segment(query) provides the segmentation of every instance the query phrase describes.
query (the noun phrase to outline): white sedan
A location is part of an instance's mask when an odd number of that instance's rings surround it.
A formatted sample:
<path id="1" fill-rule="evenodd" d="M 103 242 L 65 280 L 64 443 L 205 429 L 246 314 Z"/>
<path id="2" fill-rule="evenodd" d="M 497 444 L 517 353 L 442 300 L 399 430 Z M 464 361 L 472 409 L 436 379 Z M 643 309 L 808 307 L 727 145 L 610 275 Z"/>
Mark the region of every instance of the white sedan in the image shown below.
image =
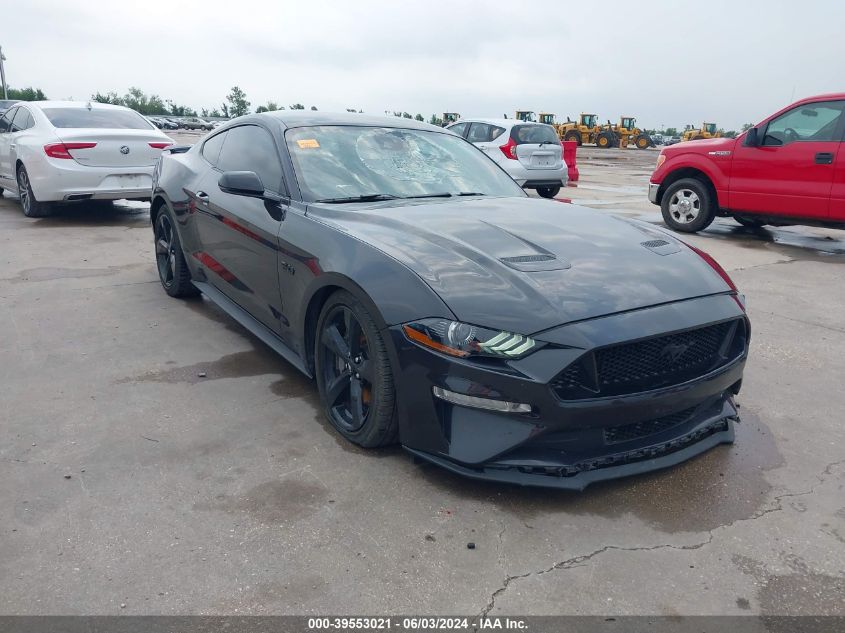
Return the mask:
<path id="1" fill-rule="evenodd" d="M 163 149 L 173 144 L 173 140 L 157 129 L 136 111 L 120 106 L 96 103 L 48 101 L 18 103 L 0 116 L 0 195 L 4 189 L 18 190 L 24 214 L 30 218 L 49 214 L 51 202 L 89 200 L 150 199 L 153 169 Z"/>

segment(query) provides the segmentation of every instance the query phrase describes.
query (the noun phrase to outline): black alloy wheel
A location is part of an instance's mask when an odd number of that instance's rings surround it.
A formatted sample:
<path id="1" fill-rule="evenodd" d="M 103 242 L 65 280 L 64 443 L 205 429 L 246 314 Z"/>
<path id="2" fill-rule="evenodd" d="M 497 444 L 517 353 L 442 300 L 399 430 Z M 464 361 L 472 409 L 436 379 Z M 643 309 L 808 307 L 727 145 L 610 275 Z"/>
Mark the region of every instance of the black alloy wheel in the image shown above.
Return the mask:
<path id="1" fill-rule="evenodd" d="M 316 372 L 319 391 L 329 421 L 344 437 L 357 444 L 369 448 L 395 442 L 394 389 L 385 344 L 370 314 L 352 295 L 340 290 L 327 301 L 318 324 L 318 333 L 315 348 Z"/>

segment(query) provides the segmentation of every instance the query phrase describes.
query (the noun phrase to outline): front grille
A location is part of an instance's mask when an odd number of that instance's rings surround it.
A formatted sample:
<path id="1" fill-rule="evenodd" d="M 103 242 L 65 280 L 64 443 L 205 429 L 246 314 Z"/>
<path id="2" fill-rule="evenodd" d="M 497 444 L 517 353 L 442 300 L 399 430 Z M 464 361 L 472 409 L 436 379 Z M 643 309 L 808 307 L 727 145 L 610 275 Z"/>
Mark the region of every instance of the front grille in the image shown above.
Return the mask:
<path id="1" fill-rule="evenodd" d="M 630 441 L 657 434 L 672 428 L 688 420 L 695 411 L 695 407 L 659 418 L 620 426 L 606 428 L 603 432 L 604 439 L 606 444 L 615 444 Z"/>
<path id="2" fill-rule="evenodd" d="M 746 341 L 745 325 L 743 318 L 635 342 L 600 348 L 586 354 L 562 371 L 551 383 L 552 389 L 559 398 L 567 400 L 625 395 L 675 385 L 697 378 L 732 362 L 744 352 Z"/>

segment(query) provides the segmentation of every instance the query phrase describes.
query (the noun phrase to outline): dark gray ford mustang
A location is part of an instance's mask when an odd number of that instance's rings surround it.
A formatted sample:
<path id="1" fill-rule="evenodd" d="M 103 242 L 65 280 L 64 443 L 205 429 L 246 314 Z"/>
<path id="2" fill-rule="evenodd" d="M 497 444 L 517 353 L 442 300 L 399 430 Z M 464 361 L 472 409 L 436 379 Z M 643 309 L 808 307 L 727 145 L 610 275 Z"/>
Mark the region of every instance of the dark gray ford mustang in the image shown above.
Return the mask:
<path id="1" fill-rule="evenodd" d="M 470 477 L 579 490 L 591 482 L 670 466 L 734 438 L 735 406 L 747 354 L 750 331 L 741 296 L 724 270 L 709 256 L 654 227 L 527 196 L 491 158 L 449 131 L 405 119 L 313 113 L 277 112 L 237 118 L 191 147 L 165 151 L 154 175 L 151 213 L 159 275 L 166 293 L 179 298 L 202 292 L 316 383 L 328 419 L 343 437 L 366 448 L 399 442 L 413 455 Z"/>

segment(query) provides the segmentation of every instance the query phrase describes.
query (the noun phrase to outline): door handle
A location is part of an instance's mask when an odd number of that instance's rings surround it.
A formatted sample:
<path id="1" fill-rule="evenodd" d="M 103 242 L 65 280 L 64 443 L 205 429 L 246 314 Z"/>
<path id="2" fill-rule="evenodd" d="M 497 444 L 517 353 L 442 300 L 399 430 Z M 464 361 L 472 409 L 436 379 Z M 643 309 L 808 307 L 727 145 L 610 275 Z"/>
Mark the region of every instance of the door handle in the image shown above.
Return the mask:
<path id="1" fill-rule="evenodd" d="M 203 191 L 199 190 L 201 191 L 197 191 L 195 195 L 197 199 L 198 200 L 203 203 L 208 203 L 209 201 L 209 197 L 207 193 Z"/>
<path id="2" fill-rule="evenodd" d="M 834 156 L 832 152 L 820 152 L 815 154 L 815 164 L 832 164 Z"/>

